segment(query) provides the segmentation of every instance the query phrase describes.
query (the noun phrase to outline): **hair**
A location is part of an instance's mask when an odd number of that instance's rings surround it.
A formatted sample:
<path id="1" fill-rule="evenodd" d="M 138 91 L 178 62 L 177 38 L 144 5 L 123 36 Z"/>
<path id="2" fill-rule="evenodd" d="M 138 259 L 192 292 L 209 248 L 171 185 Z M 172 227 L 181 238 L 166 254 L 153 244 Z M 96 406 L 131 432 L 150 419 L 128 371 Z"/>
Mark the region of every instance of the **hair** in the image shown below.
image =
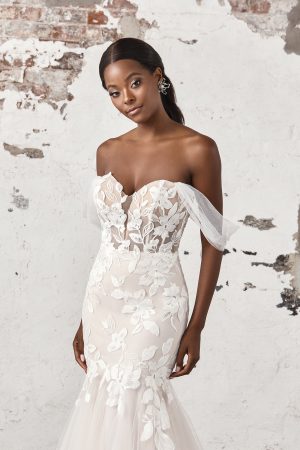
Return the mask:
<path id="1" fill-rule="evenodd" d="M 170 85 L 170 86 L 167 90 L 167 94 L 160 93 L 162 103 L 166 112 L 171 119 L 179 123 L 184 124 L 184 117 L 180 109 L 176 103 L 176 97 L 174 88 L 172 83 L 168 76 L 166 75 L 162 59 L 153 47 L 141 39 L 130 37 L 124 37 L 126 38 L 121 38 L 112 43 L 103 53 L 99 65 L 99 73 L 103 88 L 107 90 L 104 79 L 104 70 L 109 64 L 122 59 L 131 59 L 137 61 L 152 74 L 157 67 L 161 68 L 163 76 Z"/>

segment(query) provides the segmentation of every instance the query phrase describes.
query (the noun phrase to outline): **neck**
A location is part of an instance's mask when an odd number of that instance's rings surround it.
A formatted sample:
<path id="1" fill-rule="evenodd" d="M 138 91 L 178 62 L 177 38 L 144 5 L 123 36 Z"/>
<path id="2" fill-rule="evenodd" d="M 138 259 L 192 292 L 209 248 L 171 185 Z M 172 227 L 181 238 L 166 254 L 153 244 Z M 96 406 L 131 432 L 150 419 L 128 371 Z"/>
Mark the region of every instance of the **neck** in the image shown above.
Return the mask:
<path id="1" fill-rule="evenodd" d="M 151 117 L 146 121 L 142 123 L 138 123 L 136 130 L 136 137 L 145 141 L 152 141 L 152 140 L 168 133 L 174 126 L 175 122 L 168 115 L 162 105 L 162 107 L 158 109 L 160 110 L 155 111 Z"/>

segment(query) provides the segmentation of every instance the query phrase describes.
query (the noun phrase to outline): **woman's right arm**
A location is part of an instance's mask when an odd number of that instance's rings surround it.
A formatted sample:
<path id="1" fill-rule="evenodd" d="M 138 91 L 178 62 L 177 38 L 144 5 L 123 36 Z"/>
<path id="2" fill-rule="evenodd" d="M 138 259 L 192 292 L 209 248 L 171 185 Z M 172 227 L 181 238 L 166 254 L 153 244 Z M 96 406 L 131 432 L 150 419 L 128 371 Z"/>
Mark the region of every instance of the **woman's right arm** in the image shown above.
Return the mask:
<path id="1" fill-rule="evenodd" d="M 81 319 L 79 327 L 75 335 L 73 342 L 73 347 L 75 358 L 75 359 L 79 365 L 83 368 L 86 373 L 87 371 L 87 366 L 84 354 L 84 345 L 83 334 L 82 321 Z"/>

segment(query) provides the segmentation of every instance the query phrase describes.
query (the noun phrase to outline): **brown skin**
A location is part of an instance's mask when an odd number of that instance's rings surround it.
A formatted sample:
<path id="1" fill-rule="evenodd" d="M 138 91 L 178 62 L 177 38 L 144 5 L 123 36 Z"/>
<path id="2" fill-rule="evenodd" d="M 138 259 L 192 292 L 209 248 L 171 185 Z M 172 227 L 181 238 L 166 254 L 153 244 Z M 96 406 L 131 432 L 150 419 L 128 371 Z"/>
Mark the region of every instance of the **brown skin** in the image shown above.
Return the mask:
<path id="1" fill-rule="evenodd" d="M 75 335 L 73 342 L 73 347 L 75 358 L 77 362 L 84 370 L 87 374 L 87 367 L 84 355 L 84 343 L 83 336 L 82 321 L 81 321 L 78 329 Z"/>
<path id="2" fill-rule="evenodd" d="M 213 139 L 169 118 L 163 106 L 157 84 L 163 73 L 158 66 L 152 74 L 134 60 L 126 59 L 112 63 L 106 67 L 104 74 L 105 82 L 112 102 L 119 112 L 136 123 L 137 127 L 122 135 L 105 141 L 97 148 L 96 163 L 97 175 L 102 175 L 110 171 L 123 186 L 125 194 L 130 195 L 151 181 L 158 179 L 167 179 L 171 181 L 180 181 L 192 185 L 206 196 L 221 214 L 223 213 L 223 200 L 221 176 L 221 161 L 217 145 Z M 200 345 L 201 335 L 219 275 L 223 253 L 211 245 L 200 230 L 202 249 L 202 259 L 194 308 L 189 322 L 180 342 L 176 360 L 176 370 L 171 373 L 170 378 L 186 375 L 190 373 L 200 358 Z M 86 364 L 81 361 L 79 356 L 83 351 L 82 322 L 73 341 L 78 344 L 73 343 L 76 361 L 86 371 Z M 128 115 L 128 108 L 143 105 L 139 113 L 133 116 Z M 184 366 L 183 361 L 187 353 L 188 358 Z M 134 72 L 140 74 L 128 76 Z"/>

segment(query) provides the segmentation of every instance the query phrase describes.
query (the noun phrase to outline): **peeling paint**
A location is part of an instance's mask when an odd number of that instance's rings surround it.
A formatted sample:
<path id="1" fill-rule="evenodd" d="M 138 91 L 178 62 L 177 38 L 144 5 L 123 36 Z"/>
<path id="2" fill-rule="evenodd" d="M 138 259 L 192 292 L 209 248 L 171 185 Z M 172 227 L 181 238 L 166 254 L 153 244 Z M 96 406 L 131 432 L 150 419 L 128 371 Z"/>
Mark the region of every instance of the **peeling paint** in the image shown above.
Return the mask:
<path id="1" fill-rule="evenodd" d="M 35 105 L 42 102 L 47 103 L 54 109 L 58 109 L 57 102 L 64 100 L 72 101 L 73 96 L 68 90 L 69 85 L 71 85 L 82 69 L 83 63 L 83 52 L 79 50 L 75 51 L 65 51 L 63 44 L 41 44 L 36 50 L 35 54 L 32 53 L 34 50 L 29 42 L 19 45 L 13 41 L 2 46 L 1 50 L 0 59 L 1 78 L 0 79 L 0 90 L 4 91 L 13 90 L 24 93 L 23 99 L 17 102 L 17 109 L 35 109 Z"/>
<path id="2" fill-rule="evenodd" d="M 243 253 L 247 255 L 257 255 L 257 252 L 256 251 L 252 251 L 242 250 Z"/>
<path id="3" fill-rule="evenodd" d="M 245 282 L 244 285 L 243 291 L 245 291 L 249 289 L 253 289 L 257 287 L 252 283 L 250 282 Z"/>
<path id="4" fill-rule="evenodd" d="M 29 205 L 29 199 L 25 198 L 22 194 L 17 194 L 19 191 L 20 190 L 14 187 L 13 188 L 13 194 L 11 194 L 13 198 L 13 202 L 12 202 L 17 208 L 24 209 L 28 209 Z"/>
<path id="5" fill-rule="evenodd" d="M 267 267 L 273 267 L 273 263 L 259 262 L 251 262 L 251 266 L 259 266 L 261 265 Z"/>
<path id="6" fill-rule="evenodd" d="M 273 218 L 269 219 L 264 218 L 258 219 L 257 219 L 252 215 L 246 215 L 244 219 L 245 220 L 239 220 L 245 225 L 250 226 L 254 228 L 258 228 L 260 230 L 268 230 L 275 227 L 275 226 L 272 222 Z"/>
<path id="7" fill-rule="evenodd" d="M 4 142 L 3 145 L 5 150 L 9 152 L 12 156 L 17 156 L 21 154 L 25 154 L 27 157 L 32 158 L 43 158 L 44 156 L 42 150 L 35 148 L 21 148 L 17 146 L 9 144 Z"/>
<path id="8" fill-rule="evenodd" d="M 298 315 L 298 311 L 300 308 L 300 295 L 297 293 L 295 288 L 291 289 L 287 288 L 284 288 L 283 292 L 281 293 L 282 303 L 277 304 L 277 307 L 280 308 L 284 307 L 293 313 L 290 315 L 294 316 Z"/>
<path id="9" fill-rule="evenodd" d="M 298 224 L 298 229 L 293 237 L 295 241 L 295 252 L 291 253 L 287 255 L 280 255 L 276 260 L 273 266 L 274 270 L 287 274 L 291 275 L 290 283 L 291 287 L 290 289 L 285 288 L 281 294 L 283 301 L 279 306 L 284 306 L 291 310 L 295 316 L 300 306 L 300 204 L 298 210 L 298 214 L 297 218 Z"/>
<path id="10" fill-rule="evenodd" d="M 292 288 L 284 288 L 280 295 L 281 295 L 283 302 L 276 306 L 281 307 L 285 307 L 289 310 L 292 311 L 292 315 L 297 315 L 300 304 L 300 206 L 299 204 L 298 213 L 298 229 L 293 237 L 296 241 L 295 246 L 295 252 L 290 254 L 282 254 L 278 255 L 274 263 L 258 262 L 251 262 L 251 266 L 262 266 L 269 267 L 273 268 L 276 272 L 280 272 L 291 275 L 290 284 Z"/>
<path id="11" fill-rule="evenodd" d="M 182 42 L 186 44 L 192 45 L 198 42 L 198 39 L 186 40 L 185 40 L 181 38 L 177 39 L 181 42 Z"/>
<path id="12" fill-rule="evenodd" d="M 291 269 L 291 267 L 289 255 L 279 255 L 276 259 L 276 260 L 272 265 L 272 266 L 277 272 L 281 272 L 281 271 L 285 273 L 289 273 Z"/>
<path id="13" fill-rule="evenodd" d="M 300 0 L 297 3 L 290 11 L 287 16 L 288 21 L 288 25 L 286 30 L 286 34 L 285 38 L 286 42 L 284 49 L 287 53 L 294 53 L 300 56 Z"/>
<path id="14" fill-rule="evenodd" d="M 284 50 L 288 53 L 300 54 L 300 32 L 299 27 L 300 19 L 299 14 L 300 4 L 300 0 L 278 0 L 275 2 L 264 0 L 228 0 L 231 7 L 231 12 L 237 19 L 245 22 L 252 31 L 258 33 L 263 37 L 280 36 L 285 42 Z"/>
<path id="15" fill-rule="evenodd" d="M 74 97 L 67 89 L 82 70 L 84 53 L 78 49 L 113 41 L 125 35 L 134 36 L 143 39 L 146 31 L 153 27 L 159 28 L 156 21 L 149 22 L 143 18 L 136 18 L 138 6 L 127 0 L 113 0 L 97 6 L 93 3 L 76 1 L 72 2 L 47 1 L 35 8 L 25 8 L 18 4 L 10 5 L 0 5 L 1 15 L 6 18 L 4 38 L 6 41 L 1 49 L 0 58 L 0 91 L 15 90 L 19 92 L 32 93 L 33 97 L 26 97 L 17 103 L 18 109 L 30 109 L 34 111 L 37 103 L 46 103 L 54 109 L 63 114 L 66 103 L 60 109 L 58 103 L 64 100 L 71 101 Z M 34 49 L 29 47 L 29 43 L 25 40 L 23 45 L 13 39 L 29 39 L 33 36 L 40 41 Z M 63 44 L 64 48 L 60 47 L 54 47 L 54 42 Z M 70 51 L 66 48 L 75 46 L 76 50 Z M 48 47 L 43 47 L 42 42 L 49 43 Z M 65 114 L 62 119 L 67 119 Z M 74 7 L 79 5 L 80 9 Z"/>

